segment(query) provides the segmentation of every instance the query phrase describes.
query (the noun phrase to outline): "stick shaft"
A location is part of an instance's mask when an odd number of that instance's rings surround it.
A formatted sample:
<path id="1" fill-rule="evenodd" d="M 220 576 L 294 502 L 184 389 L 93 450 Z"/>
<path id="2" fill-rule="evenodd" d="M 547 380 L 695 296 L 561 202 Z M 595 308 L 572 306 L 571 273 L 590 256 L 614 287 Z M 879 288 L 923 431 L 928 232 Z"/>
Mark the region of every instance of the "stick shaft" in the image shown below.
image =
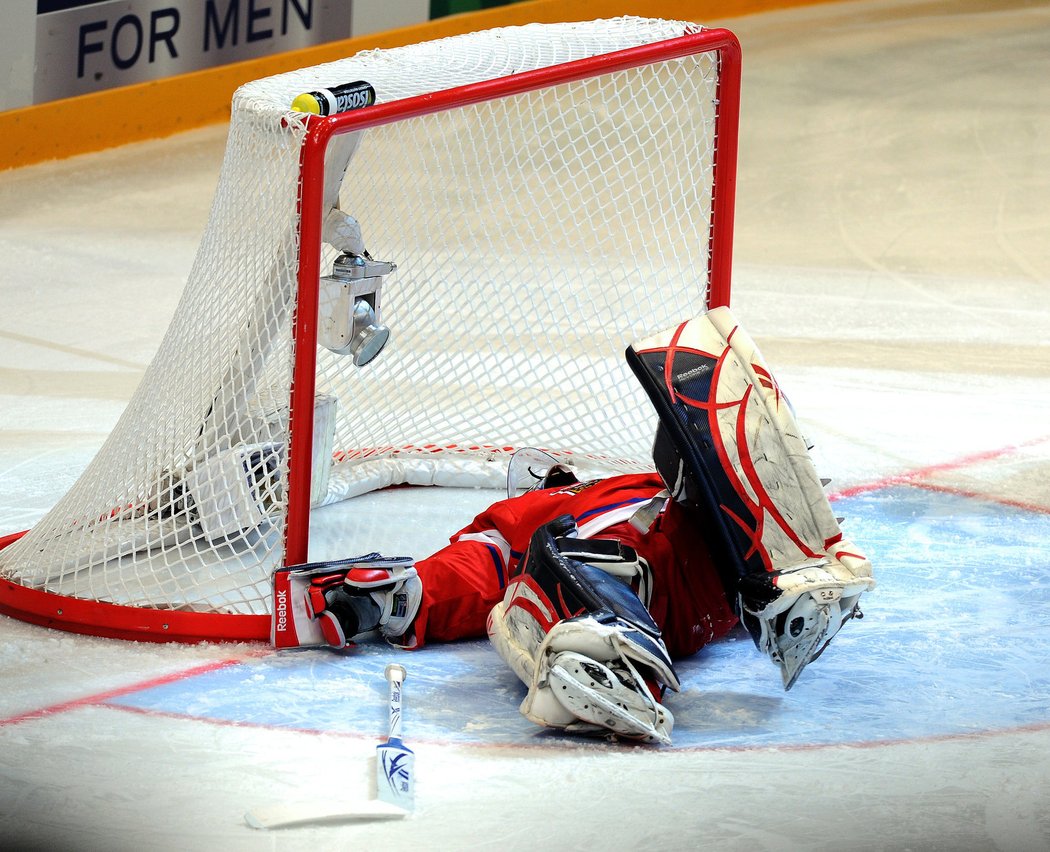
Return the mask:
<path id="1" fill-rule="evenodd" d="M 389 725 L 388 738 L 393 739 L 400 739 L 402 732 L 402 684 L 406 674 L 405 669 L 397 664 L 389 664 L 386 669 L 385 673 L 389 686 Z"/>

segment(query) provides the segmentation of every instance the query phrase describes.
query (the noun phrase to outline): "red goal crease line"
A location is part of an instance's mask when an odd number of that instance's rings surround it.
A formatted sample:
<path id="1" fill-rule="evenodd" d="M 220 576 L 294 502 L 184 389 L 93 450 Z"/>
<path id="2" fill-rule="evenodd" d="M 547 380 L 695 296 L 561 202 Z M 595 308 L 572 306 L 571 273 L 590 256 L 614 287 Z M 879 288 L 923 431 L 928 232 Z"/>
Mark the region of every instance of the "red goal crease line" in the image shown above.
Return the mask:
<path id="1" fill-rule="evenodd" d="M 264 656 L 270 649 L 263 651 L 249 652 L 241 657 L 224 659 L 203 664 L 187 669 L 121 687 L 115 688 L 91 695 L 68 700 L 44 707 L 22 712 L 5 718 L 0 718 L 0 728 L 11 726 L 82 708 L 96 706 L 112 699 L 217 671 L 241 664 L 247 659 Z"/>
<path id="2" fill-rule="evenodd" d="M 1050 513 L 1050 506 L 1011 500 L 993 495 L 952 488 L 923 481 L 939 473 L 961 470 L 1014 455 L 1026 449 L 1050 442 L 1050 435 L 1044 435 L 1029 440 L 967 455 L 953 460 L 925 466 L 840 490 L 829 495 L 829 500 L 843 499 L 898 485 L 910 485 L 936 491 L 983 499 L 1032 511 Z"/>

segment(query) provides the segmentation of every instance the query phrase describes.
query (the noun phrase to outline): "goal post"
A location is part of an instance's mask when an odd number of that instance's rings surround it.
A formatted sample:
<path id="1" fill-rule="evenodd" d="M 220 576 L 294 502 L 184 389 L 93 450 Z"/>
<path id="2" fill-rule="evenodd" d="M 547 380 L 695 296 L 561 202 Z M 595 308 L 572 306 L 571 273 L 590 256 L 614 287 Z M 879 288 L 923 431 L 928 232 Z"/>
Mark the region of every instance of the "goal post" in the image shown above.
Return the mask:
<path id="1" fill-rule="evenodd" d="M 649 469 L 654 416 L 624 365 L 623 351 L 634 339 L 729 301 L 741 53 L 733 34 L 684 22 L 622 17 L 615 20 L 503 28 L 357 56 L 247 84 L 235 94 L 225 158 L 209 223 L 171 326 L 121 420 L 69 493 L 29 532 L 0 538 L 0 613 L 77 632 L 142 640 L 265 639 L 269 632 L 269 581 L 274 568 L 310 559 L 310 525 L 326 505 L 394 484 L 499 486 L 514 450 L 533 445 L 600 474 Z M 324 118 L 288 110 L 296 95 L 356 81 L 375 87 L 375 104 Z"/>
<path id="2" fill-rule="evenodd" d="M 707 308 L 728 304 L 730 287 L 740 73 L 740 47 L 734 35 L 723 29 L 712 29 L 519 73 L 512 78 L 493 79 L 334 116 L 314 119 L 303 146 L 300 233 L 299 306 L 296 328 L 297 347 L 304 352 L 316 351 L 315 284 L 320 275 L 324 175 L 327 147 L 334 136 L 484 102 L 663 62 L 669 62 L 698 54 L 717 52 L 719 65 L 716 95 L 718 106 L 718 145 L 711 153 L 712 196 L 711 223 L 707 283 Z M 311 449 L 315 364 L 309 357 L 297 360 L 291 407 L 293 419 L 301 418 L 292 432 L 289 457 L 309 458 Z M 291 565 L 306 561 L 308 534 L 310 466 L 304 464 L 293 467 L 289 475 L 291 493 L 297 498 L 289 507 L 287 553 Z M 644 90 L 633 94 L 644 98 Z"/>

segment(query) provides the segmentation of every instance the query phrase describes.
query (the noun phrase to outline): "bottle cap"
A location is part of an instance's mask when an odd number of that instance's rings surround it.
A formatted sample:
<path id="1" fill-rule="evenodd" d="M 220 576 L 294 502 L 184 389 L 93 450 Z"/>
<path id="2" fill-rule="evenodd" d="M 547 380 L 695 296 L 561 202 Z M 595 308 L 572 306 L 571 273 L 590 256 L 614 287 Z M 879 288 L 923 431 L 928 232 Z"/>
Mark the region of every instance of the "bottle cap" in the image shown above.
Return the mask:
<path id="1" fill-rule="evenodd" d="M 304 93 L 297 96 L 293 101 L 290 108 L 294 111 L 318 115 L 322 115 L 322 107 L 316 96 L 312 93 Z"/>

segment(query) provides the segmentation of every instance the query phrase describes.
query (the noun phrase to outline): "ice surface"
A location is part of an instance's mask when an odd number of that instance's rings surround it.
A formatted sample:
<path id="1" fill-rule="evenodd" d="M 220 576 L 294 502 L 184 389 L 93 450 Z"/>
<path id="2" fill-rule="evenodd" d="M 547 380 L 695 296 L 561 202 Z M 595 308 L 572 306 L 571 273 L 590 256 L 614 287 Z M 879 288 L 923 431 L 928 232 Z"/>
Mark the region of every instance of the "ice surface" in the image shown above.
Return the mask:
<path id="1" fill-rule="evenodd" d="M 850 623 L 787 694 L 776 671 L 740 632 L 681 663 L 683 691 L 666 699 L 677 720 L 673 746 L 645 748 L 555 736 L 531 726 L 515 710 L 524 690 L 482 641 L 401 654 L 373 644 L 345 656 L 319 651 L 276 656 L 263 645 L 154 646 L 63 634 L 0 617 L 0 845 L 5 849 L 94 850 L 271 849 L 1050 849 L 1050 610 L 1046 557 L 1050 526 L 1050 260 L 1050 6 L 989 0 L 891 0 L 823 5 L 726 21 L 743 42 L 745 65 L 734 306 L 791 397 L 852 537 L 871 554 L 880 586 L 864 599 L 865 619 Z M 67 489 L 114 424 L 166 328 L 203 228 L 222 153 L 224 127 L 0 175 L 0 535 L 29 527 Z M 321 796 L 350 802 L 371 796 L 369 761 L 385 725 L 383 665 L 395 658 L 407 666 L 405 735 L 417 754 L 417 812 L 407 821 L 253 832 L 242 819 L 249 807 Z M 425 556 L 497 494 L 489 491 L 400 489 L 323 509 L 312 538 L 314 559 L 371 549 Z"/>

